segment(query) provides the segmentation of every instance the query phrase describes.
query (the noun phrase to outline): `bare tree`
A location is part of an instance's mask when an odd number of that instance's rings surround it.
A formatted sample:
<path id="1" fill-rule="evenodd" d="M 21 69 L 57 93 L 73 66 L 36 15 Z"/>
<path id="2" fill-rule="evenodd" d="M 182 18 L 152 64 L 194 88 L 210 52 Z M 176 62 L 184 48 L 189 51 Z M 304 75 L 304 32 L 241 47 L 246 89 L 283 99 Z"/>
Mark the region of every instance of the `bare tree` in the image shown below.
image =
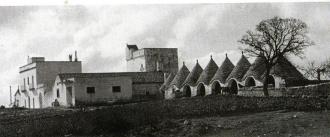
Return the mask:
<path id="1" fill-rule="evenodd" d="M 278 63 L 279 58 L 284 57 L 289 54 L 291 54 L 299 56 L 303 54 L 303 49 L 313 44 L 306 35 L 307 33 L 307 24 L 298 19 L 274 17 L 274 18 L 269 19 L 261 21 L 256 27 L 256 31 L 247 31 L 239 41 L 241 43 L 245 46 L 241 48 L 251 56 L 258 56 L 264 58 L 265 64 L 266 69 L 265 76 L 263 83 L 263 90 L 265 96 L 269 96 L 268 91 L 268 77 L 270 73 L 271 68 Z"/>
<path id="2" fill-rule="evenodd" d="M 330 77 L 330 59 L 327 59 L 327 60 L 320 63 L 318 63 L 315 61 L 309 61 L 303 66 L 298 66 L 298 68 L 302 71 L 304 76 L 307 78 L 321 80 L 321 78 L 325 79 L 329 79 Z"/>

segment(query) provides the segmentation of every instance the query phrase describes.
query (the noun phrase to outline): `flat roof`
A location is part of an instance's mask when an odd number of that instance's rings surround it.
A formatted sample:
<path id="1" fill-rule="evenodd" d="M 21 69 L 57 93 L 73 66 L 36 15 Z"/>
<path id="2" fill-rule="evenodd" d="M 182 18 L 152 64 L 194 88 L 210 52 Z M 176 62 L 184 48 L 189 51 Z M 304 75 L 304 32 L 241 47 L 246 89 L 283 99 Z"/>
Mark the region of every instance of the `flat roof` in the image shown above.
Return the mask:
<path id="1" fill-rule="evenodd" d="M 22 68 L 35 63 L 64 63 L 71 62 L 69 63 L 80 62 L 81 64 L 81 61 L 41 61 L 39 62 L 35 62 L 29 63 L 18 68 Z"/>
<path id="2" fill-rule="evenodd" d="M 77 78 L 97 78 L 116 77 L 121 77 L 126 76 L 131 77 L 133 82 L 151 82 L 158 83 L 156 82 L 163 83 L 164 81 L 164 73 L 162 72 L 105 72 L 101 73 L 62 73 L 57 75 L 61 78 L 59 79 Z"/>

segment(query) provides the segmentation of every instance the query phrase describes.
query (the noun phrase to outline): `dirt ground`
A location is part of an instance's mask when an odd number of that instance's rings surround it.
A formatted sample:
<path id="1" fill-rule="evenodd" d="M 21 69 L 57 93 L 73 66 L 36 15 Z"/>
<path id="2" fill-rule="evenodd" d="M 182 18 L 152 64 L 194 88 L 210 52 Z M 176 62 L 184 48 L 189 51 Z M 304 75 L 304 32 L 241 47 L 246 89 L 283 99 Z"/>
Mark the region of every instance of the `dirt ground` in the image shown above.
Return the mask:
<path id="1" fill-rule="evenodd" d="M 133 129 L 126 133 L 113 135 L 100 135 L 103 136 L 118 136 L 141 137 L 212 137 L 239 137 L 243 136 L 250 137 L 277 137 L 281 136 L 286 137 L 323 137 L 330 136 L 330 112 L 322 111 L 324 112 L 287 112 L 283 110 L 281 111 L 277 111 L 249 114 L 221 117 L 223 116 L 201 118 L 181 119 L 171 119 L 165 120 L 155 125 L 150 125 Z"/>
<path id="2" fill-rule="evenodd" d="M 152 125 L 137 127 L 128 131 L 109 135 L 83 136 L 78 137 L 280 137 L 325 137 L 330 136 L 330 111 L 314 112 L 308 112 L 296 111 L 294 112 L 281 110 L 277 111 L 245 114 L 238 114 L 230 116 L 198 117 L 183 119 L 166 119 Z M 56 110 L 30 111 L 26 110 L 22 110 L 17 115 L 24 115 L 20 118 L 18 120 L 16 115 L 15 119 L 17 122 L 20 119 L 25 119 L 25 113 L 38 113 L 38 115 L 43 115 L 43 113 L 52 113 L 57 114 L 68 113 L 70 111 Z M 9 113 L 1 112 L 0 123 L 9 122 Z M 77 137 L 74 135 L 70 135 L 70 134 L 65 137 Z M 2 118 L 8 115 L 6 119 Z"/>

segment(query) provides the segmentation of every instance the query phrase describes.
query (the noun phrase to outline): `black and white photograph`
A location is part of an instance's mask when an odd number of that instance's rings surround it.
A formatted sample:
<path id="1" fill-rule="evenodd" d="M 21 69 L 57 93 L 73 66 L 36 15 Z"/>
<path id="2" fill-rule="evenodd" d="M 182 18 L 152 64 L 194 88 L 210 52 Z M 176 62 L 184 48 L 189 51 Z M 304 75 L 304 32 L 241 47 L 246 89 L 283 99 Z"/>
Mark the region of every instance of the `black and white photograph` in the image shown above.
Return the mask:
<path id="1" fill-rule="evenodd" d="M 40 2 L 26 3 L 15 0 L 16 3 L 0 1 L 0 137 L 330 137 L 330 92 L 330 1 L 240 1 L 198 2 L 182 0 L 166 2 L 129 0 L 122 2 L 109 1 L 104 3 L 96 1 L 83 2 L 66 0 L 50 3 Z"/>

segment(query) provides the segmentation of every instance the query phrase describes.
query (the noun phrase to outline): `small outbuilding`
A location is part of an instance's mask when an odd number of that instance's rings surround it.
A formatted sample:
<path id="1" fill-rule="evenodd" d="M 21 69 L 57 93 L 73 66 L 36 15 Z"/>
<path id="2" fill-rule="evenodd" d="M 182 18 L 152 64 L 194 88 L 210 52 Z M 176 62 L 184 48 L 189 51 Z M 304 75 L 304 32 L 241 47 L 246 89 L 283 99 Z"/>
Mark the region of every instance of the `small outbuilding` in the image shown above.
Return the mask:
<path id="1" fill-rule="evenodd" d="M 186 79 L 183 83 L 183 89 L 182 87 L 183 96 L 186 97 L 196 96 L 196 94 L 191 94 L 193 93 L 197 93 L 196 90 L 197 90 L 196 85 L 196 83 L 198 79 L 203 71 L 202 67 L 200 65 L 197 60 L 195 65 L 192 70 L 189 74 Z"/>
<path id="2" fill-rule="evenodd" d="M 209 63 L 207 65 L 201 74 L 199 78 L 196 83 L 197 83 L 197 89 L 195 94 L 194 92 L 194 95 L 201 96 L 203 96 L 211 94 L 210 86 L 209 85 L 211 80 L 218 69 L 218 65 L 216 64 L 211 56 Z"/>
<path id="3" fill-rule="evenodd" d="M 112 102 L 121 101 L 139 101 L 149 99 L 156 99 L 162 95 L 159 91 L 160 86 L 164 83 L 163 72 L 117 72 L 115 73 L 69 73 L 59 74 L 56 78 L 53 88 L 53 92 L 52 92 L 54 99 L 58 101 L 61 106 L 72 106 L 88 104 L 108 103 Z"/>
<path id="4" fill-rule="evenodd" d="M 235 67 L 228 57 L 227 58 L 227 53 L 225 59 L 215 74 L 211 81 L 211 90 L 213 94 L 220 94 L 221 92 L 222 87 L 224 87 L 225 86 L 227 77 L 228 77 L 234 68 Z"/>
<path id="5" fill-rule="evenodd" d="M 189 74 L 190 72 L 188 68 L 186 66 L 184 62 L 183 61 L 183 65 L 177 73 L 166 90 L 165 91 L 165 97 L 166 99 L 170 99 L 175 97 L 178 96 L 176 95 L 181 96 L 177 94 L 180 94 L 180 90 L 183 84 L 183 83 Z"/>
<path id="6" fill-rule="evenodd" d="M 231 72 L 226 80 L 227 82 L 227 86 L 229 89 L 230 94 L 237 94 L 240 87 L 242 87 L 242 79 L 245 74 L 250 67 L 251 65 L 250 63 L 244 55 L 242 54 L 241 58 L 240 59 L 236 65 L 232 72 Z"/>

